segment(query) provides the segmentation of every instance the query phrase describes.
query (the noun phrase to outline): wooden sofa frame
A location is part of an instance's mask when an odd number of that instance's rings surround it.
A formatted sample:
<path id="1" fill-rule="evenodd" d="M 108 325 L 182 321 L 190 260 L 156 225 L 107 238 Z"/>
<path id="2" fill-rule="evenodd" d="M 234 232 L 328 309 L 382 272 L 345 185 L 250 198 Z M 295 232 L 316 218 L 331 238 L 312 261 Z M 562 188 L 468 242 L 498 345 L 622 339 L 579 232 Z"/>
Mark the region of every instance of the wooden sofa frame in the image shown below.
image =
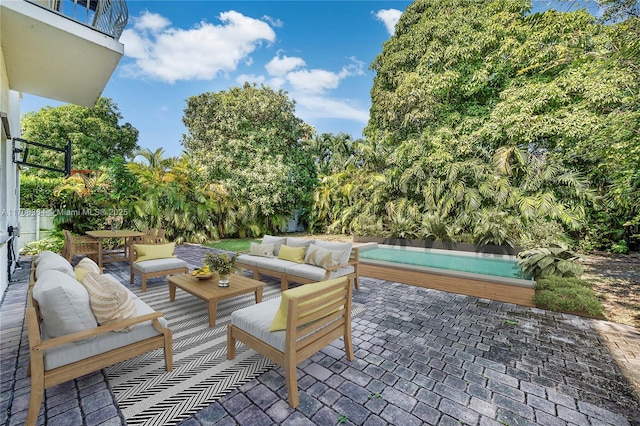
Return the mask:
<path id="1" fill-rule="evenodd" d="M 289 275 L 285 272 L 276 271 L 268 268 L 251 265 L 244 263 L 239 259 L 236 264 L 237 268 L 243 268 L 253 272 L 253 278 L 259 281 L 261 274 L 279 278 L 281 282 L 281 291 L 286 291 L 289 287 L 289 283 L 290 281 L 302 284 L 307 284 L 317 282 L 316 280 L 312 280 L 297 276 Z M 325 269 L 325 274 L 321 281 L 329 280 L 332 272 L 345 267 L 353 266 L 354 271 L 346 276 L 349 281 L 358 291 L 359 287 L 359 274 L 358 270 L 359 260 L 359 247 L 353 247 L 350 254 L 349 260 L 346 264 L 330 267 Z"/>
<path id="2" fill-rule="evenodd" d="M 328 288 L 313 292 L 305 296 L 293 297 L 289 300 L 284 352 L 272 346 L 230 323 L 227 332 L 227 360 L 235 359 L 236 340 L 240 341 L 284 368 L 289 405 L 294 409 L 299 403 L 299 397 L 297 383 L 296 366 L 338 338 L 343 337 L 347 359 L 352 361 L 354 357 L 351 328 L 352 288 L 351 282 L 347 279 Z M 316 299 L 313 304 L 303 305 L 304 301 Z M 318 306 L 325 306 L 322 310 L 318 310 Z"/>
<path id="3" fill-rule="evenodd" d="M 165 366 L 167 371 L 171 371 L 173 366 L 172 333 L 170 329 L 162 326 L 157 319 L 163 316 L 162 312 L 156 312 L 112 323 L 50 339 L 42 340 L 40 329 L 40 314 L 37 302 L 32 296 L 33 284 L 31 284 L 28 291 L 27 307 L 25 313 L 29 344 L 30 362 L 28 369 L 28 374 L 31 378 L 30 400 L 25 424 L 29 426 L 36 424 L 45 389 L 102 369 L 117 363 L 159 348 L 164 350 Z M 153 325 L 161 334 L 153 337 L 84 359 L 49 370 L 44 371 L 44 351 L 76 341 L 85 339 L 151 320 Z"/>

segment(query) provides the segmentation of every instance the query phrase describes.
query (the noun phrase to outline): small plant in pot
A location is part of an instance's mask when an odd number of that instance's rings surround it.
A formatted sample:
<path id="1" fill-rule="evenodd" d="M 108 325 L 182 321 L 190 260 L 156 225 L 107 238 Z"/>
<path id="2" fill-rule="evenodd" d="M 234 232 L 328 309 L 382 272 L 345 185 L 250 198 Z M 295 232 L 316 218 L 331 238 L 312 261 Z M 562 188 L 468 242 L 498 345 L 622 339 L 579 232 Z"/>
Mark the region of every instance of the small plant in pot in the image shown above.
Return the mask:
<path id="1" fill-rule="evenodd" d="M 230 275 L 235 268 L 236 256 L 231 256 L 226 253 L 207 253 L 205 257 L 205 265 L 209 266 L 210 270 L 214 270 L 218 272 L 219 277 L 219 281 L 218 285 L 221 287 L 229 287 Z"/>

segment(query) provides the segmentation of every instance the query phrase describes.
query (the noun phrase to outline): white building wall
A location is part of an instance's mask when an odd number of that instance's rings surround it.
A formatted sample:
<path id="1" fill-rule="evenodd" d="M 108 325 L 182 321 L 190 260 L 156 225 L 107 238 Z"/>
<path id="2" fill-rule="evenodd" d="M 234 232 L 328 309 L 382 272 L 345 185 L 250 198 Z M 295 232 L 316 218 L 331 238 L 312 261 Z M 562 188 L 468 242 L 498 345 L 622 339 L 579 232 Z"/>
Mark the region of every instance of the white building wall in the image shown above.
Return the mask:
<path id="1" fill-rule="evenodd" d="M 8 269 L 8 248 L 11 243 L 17 255 L 18 240 L 16 239 L 10 242 L 7 230 L 9 226 L 18 227 L 19 223 L 18 211 L 19 205 L 19 178 L 17 166 L 13 161 L 13 148 L 11 138 L 7 138 L 4 127 L 0 133 L 0 294 L 4 294 L 9 282 Z M 20 137 L 20 94 L 9 89 L 6 68 L 4 61 L 4 55 L 0 45 L 0 112 L 7 114 L 11 137 Z"/>

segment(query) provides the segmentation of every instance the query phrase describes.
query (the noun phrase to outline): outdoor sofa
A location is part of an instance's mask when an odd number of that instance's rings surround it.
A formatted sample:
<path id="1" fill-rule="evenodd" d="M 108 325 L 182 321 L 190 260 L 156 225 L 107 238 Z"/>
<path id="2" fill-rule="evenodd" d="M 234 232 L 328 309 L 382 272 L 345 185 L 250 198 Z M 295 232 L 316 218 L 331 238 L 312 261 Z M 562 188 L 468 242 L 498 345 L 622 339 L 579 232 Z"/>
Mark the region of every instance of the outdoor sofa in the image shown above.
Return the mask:
<path id="1" fill-rule="evenodd" d="M 296 237 L 280 237 L 265 235 L 260 244 L 252 243 L 249 253 L 238 255 L 236 263 L 237 267 L 252 270 L 254 279 L 259 280 L 260 274 L 276 277 L 281 280 L 281 287 L 282 291 L 288 290 L 290 281 L 302 284 L 308 284 L 346 276 L 350 283 L 359 289 L 358 269 L 359 255 L 359 248 L 354 246 L 350 243 L 334 242 Z"/>
<path id="2" fill-rule="evenodd" d="M 28 373 L 31 377 L 31 392 L 26 424 L 35 426 L 45 389 L 156 349 L 163 349 L 166 371 L 172 370 L 172 334 L 162 313 L 155 311 L 112 276 L 100 273 L 100 268 L 88 258 L 82 259 L 74 269 L 66 259 L 54 252 L 44 252 L 33 259 L 25 314 L 29 341 L 30 361 Z"/>

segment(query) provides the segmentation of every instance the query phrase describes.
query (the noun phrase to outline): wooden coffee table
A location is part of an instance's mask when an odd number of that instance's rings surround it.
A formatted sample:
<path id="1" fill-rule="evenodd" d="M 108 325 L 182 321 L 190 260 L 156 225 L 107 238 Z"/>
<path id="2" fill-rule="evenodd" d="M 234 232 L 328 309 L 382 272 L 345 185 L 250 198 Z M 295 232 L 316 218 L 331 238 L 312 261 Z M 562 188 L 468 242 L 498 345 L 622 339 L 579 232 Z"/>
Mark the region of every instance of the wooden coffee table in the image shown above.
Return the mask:
<path id="1" fill-rule="evenodd" d="M 169 294 L 171 302 L 175 301 L 176 286 L 208 303 L 209 327 L 215 326 L 217 311 L 217 303 L 222 300 L 250 293 L 255 293 L 255 299 L 256 303 L 260 303 L 262 299 L 263 290 L 265 283 L 237 274 L 230 274 L 230 283 L 228 287 L 218 287 L 217 281 L 216 277 L 205 280 L 201 280 L 188 274 L 181 274 L 168 277 L 169 285 Z"/>

